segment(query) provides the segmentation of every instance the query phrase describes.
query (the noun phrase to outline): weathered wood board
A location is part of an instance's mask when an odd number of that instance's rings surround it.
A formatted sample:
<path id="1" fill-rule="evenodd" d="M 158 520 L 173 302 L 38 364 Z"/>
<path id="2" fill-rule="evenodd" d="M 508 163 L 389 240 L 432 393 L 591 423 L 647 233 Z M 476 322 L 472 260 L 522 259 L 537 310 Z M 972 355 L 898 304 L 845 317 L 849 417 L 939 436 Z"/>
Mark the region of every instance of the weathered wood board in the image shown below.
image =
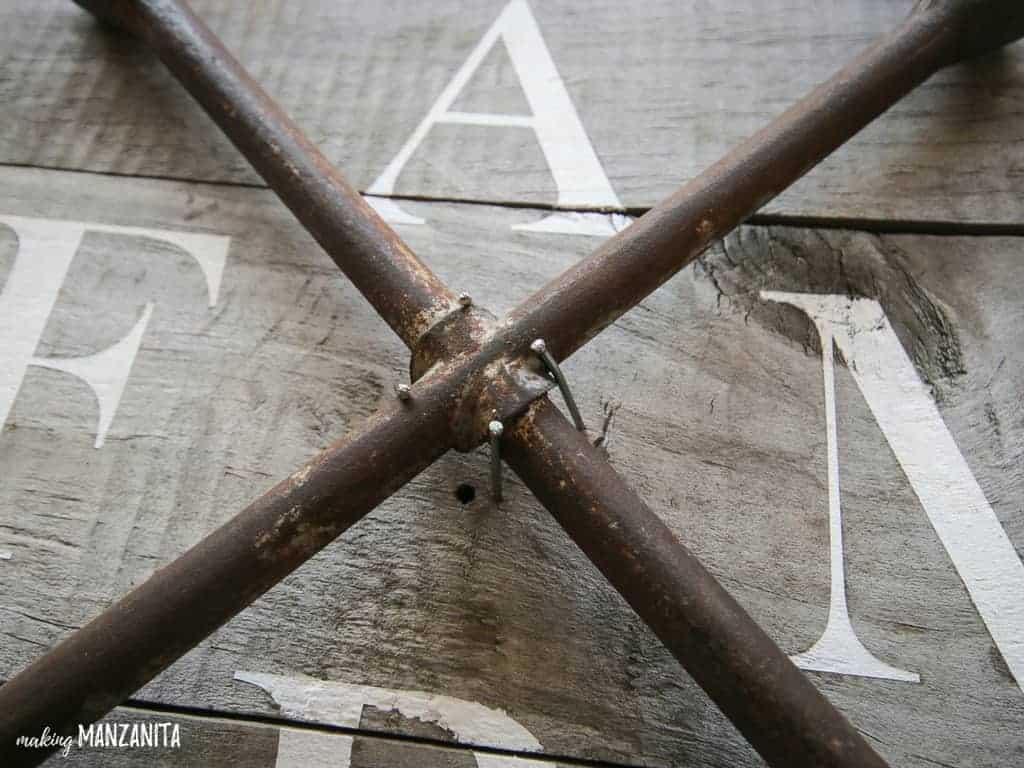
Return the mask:
<path id="1" fill-rule="evenodd" d="M 97 401 L 80 378 L 29 365 L 0 438 L 0 574 L 0 680 L 12 674 L 371 411 L 406 374 L 403 348 L 267 190 L 6 167 L 0 170 L 0 216 L 94 223 L 78 247 L 41 336 L 36 358 L 92 354 L 125 336 L 153 306 L 105 443 L 96 449 Z M 873 236 L 840 230 L 746 228 L 671 281 L 569 361 L 566 368 L 587 420 L 596 427 L 613 410 L 608 446 L 613 463 L 788 652 L 804 652 L 822 635 L 830 608 L 829 472 L 820 342 L 803 313 L 760 298 L 761 289 L 876 298 L 923 380 L 1018 559 L 1024 540 L 1022 493 L 1024 309 L 1019 238 Z M 502 508 L 488 502 L 486 452 L 446 457 L 137 695 L 140 702 L 345 726 L 355 703 L 362 732 L 422 735 L 526 753 L 532 740 L 549 756 L 655 766 L 754 766 L 758 758 L 510 474 Z M 920 676 L 919 684 L 818 672 L 811 677 L 896 766 L 1003 766 L 1024 760 L 1024 697 L 947 553 L 859 385 L 840 357 L 835 376 L 847 596 L 855 634 L 875 658 Z M 512 230 L 541 216 L 538 210 L 419 202 L 406 207 L 429 222 L 400 232 L 444 279 L 499 314 L 591 250 L 595 239 Z M 230 237 L 227 261 L 211 307 L 209 275 L 180 247 L 110 229 L 119 226 Z M 20 246 L 10 226 L 0 228 L 0 291 L 14 278 Z M 440 726 L 482 706 L 500 725 L 476 730 Z M 470 504 L 455 498 L 460 483 L 477 490 Z M 426 711 L 423 694 L 453 697 Z"/>
<path id="2" fill-rule="evenodd" d="M 561 0 L 531 3 L 528 22 L 516 21 L 526 74 L 539 65 L 538 44 L 547 52 L 583 127 L 554 149 L 555 157 L 581 143 L 593 145 L 597 170 L 567 159 L 569 181 L 586 178 L 583 189 L 561 195 L 535 132 L 526 126 L 501 127 L 446 123 L 433 126 L 397 177 L 394 192 L 417 197 L 593 207 L 648 207 L 710 165 L 904 17 L 911 0 L 772 0 L 753 4 L 736 0 L 663 0 L 631 4 Z M 268 90 L 359 187 L 367 190 L 381 176 L 504 9 L 522 4 L 501 0 L 473 3 L 381 3 L 367 0 L 224 3 L 196 0 L 194 7 Z M 253 172 L 152 55 L 117 34 L 105 33 L 68 0 L 0 4 L 0 162 L 207 181 L 259 182 Z M 1010 225 L 1024 225 L 1024 128 L 1019 106 L 1024 98 L 1024 46 L 945 72 L 918 90 L 766 210 L 793 216 Z M 541 108 L 525 92 L 508 48 L 499 43 L 485 57 L 452 106 L 453 110 L 530 116 Z M 569 126 L 569 117 L 560 109 L 555 123 Z"/>
<path id="3" fill-rule="evenodd" d="M 80 743 L 76 734 L 65 749 L 63 741 L 45 765 L 72 768 L 119 768 L 143 764 L 157 768 L 225 768 L 242 765 L 248 768 L 269 768 L 348 765 L 354 768 L 473 768 L 477 765 L 477 753 L 490 760 L 508 760 L 512 758 L 498 753 L 434 744 L 426 727 L 420 737 L 395 739 L 349 730 L 316 728 L 312 726 L 278 725 L 263 721 L 190 714 L 171 714 L 133 707 L 120 707 L 102 720 L 91 735 L 87 729 Z M 553 761 L 542 764 L 547 768 L 571 768 L 576 762 Z M 602 764 L 586 763 L 600 768 Z"/>

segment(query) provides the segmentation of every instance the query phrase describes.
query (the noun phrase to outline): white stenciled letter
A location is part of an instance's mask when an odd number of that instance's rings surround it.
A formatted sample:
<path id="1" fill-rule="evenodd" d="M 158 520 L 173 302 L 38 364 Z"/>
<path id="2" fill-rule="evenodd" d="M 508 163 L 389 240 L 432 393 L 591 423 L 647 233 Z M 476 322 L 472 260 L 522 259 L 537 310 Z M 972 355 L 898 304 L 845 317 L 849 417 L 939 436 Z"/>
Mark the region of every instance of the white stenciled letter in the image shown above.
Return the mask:
<path id="1" fill-rule="evenodd" d="M 92 355 L 77 357 L 39 357 L 35 352 L 58 295 L 84 234 L 91 231 L 148 237 L 176 244 L 198 261 L 205 275 L 211 307 L 215 303 L 227 253 L 228 238 L 224 237 L 139 228 L 0 215 L 0 223 L 11 227 L 18 239 L 18 252 L 0 298 L 0 426 L 6 421 L 29 366 L 33 365 L 62 371 L 76 376 L 88 384 L 97 398 L 99 412 L 95 447 L 101 447 L 112 422 L 153 308 L 152 301 L 146 304 L 139 318 L 129 333 L 109 347 Z"/>
<path id="2" fill-rule="evenodd" d="M 761 298 L 788 304 L 805 312 L 813 320 L 821 337 L 824 369 L 829 476 L 831 555 L 831 601 L 825 634 L 806 652 L 793 658 L 803 668 L 900 680 L 918 680 L 917 675 L 893 668 L 872 656 L 854 634 L 846 604 L 836 436 L 832 348 L 834 343 L 846 358 L 850 372 L 902 468 L 1018 686 L 1024 688 L 1024 565 L 995 515 L 924 385 L 877 301 L 840 295 L 820 295 L 762 291 Z"/>
<path id="3" fill-rule="evenodd" d="M 457 743 L 525 752 L 542 752 L 542 746 L 529 730 L 501 710 L 487 707 L 475 702 L 421 691 L 399 690 L 245 671 L 237 671 L 234 676 L 235 680 L 257 686 L 270 694 L 284 716 L 308 722 L 351 728 L 359 728 L 364 705 L 388 712 L 395 712 L 424 723 L 434 723 L 449 731 Z M 353 736 L 289 729 L 281 729 L 276 768 L 350 768 Z M 499 755 L 478 752 L 474 754 L 478 768 L 545 768 L 549 763 L 523 757 Z"/>
<path id="4" fill-rule="evenodd" d="M 438 123 L 454 123 L 467 125 L 529 128 L 534 131 L 558 191 L 557 206 L 564 208 L 622 208 L 605 174 L 526 1 L 513 0 L 504 9 L 388 166 L 368 189 L 369 201 L 387 221 L 394 223 L 423 224 L 423 220 L 410 215 L 385 197 L 393 194 L 399 174 L 432 127 Z M 452 105 L 499 38 L 504 42 L 533 115 L 517 115 L 452 111 Z M 615 231 L 608 215 L 555 213 L 538 222 L 515 228 L 534 231 L 573 234 L 610 235 Z"/>

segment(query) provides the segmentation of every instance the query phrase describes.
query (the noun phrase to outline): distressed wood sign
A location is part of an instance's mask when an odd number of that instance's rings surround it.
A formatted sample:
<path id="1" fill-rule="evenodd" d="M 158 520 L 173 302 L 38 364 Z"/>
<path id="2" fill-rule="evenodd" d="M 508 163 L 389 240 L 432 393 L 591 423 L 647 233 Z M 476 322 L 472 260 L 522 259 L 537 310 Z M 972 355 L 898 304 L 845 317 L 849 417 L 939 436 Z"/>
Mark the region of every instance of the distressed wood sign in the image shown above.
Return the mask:
<path id="1" fill-rule="evenodd" d="M 1024 85 L 1021 48 L 941 75 L 772 206 L 773 219 L 739 229 L 564 364 L 583 412 L 616 467 L 893 766 L 1004 766 L 1024 762 L 1024 385 L 1024 301 L 1016 94 Z M 404 350 L 303 230 L 166 75 L 128 40 L 101 30 L 69 3 L 0 9 L 5 33 L 0 173 L 0 680 L 8 678 L 372 411 L 407 376 Z M 181 747 L 75 745 L 49 765 L 460 766 L 501 767 L 555 765 L 759 766 L 759 758 L 510 472 L 500 508 L 490 500 L 487 453 L 448 455 L 106 718 L 108 724 L 177 724 Z M 499 313 L 591 251 L 597 241 L 712 160 L 907 9 L 901 2 L 831 5 L 829 14 L 799 0 L 770 2 L 756 16 L 730 2 L 617 6 L 496 2 L 461 8 L 303 3 L 196 6 L 443 279 Z"/>
<path id="2" fill-rule="evenodd" d="M 611 2 L 492 0 L 476 3 L 375 3 L 368 0 L 223 3 L 197 0 L 193 6 L 231 50 L 360 189 L 392 190 L 402 196 L 594 208 L 647 208 L 710 165 L 906 15 L 910 1 L 766 0 L 756 6 L 736 0 L 662 0 L 628 5 Z M 6 116 L 0 127 L 0 162 L 205 181 L 262 183 L 242 158 L 150 54 L 121 35 L 99 32 L 90 18 L 66 0 L 40 0 L 28 7 L 10 3 L 0 8 L 5 66 L 0 88 Z M 950 69 L 932 79 L 768 207 L 767 212 L 803 217 L 900 221 L 906 226 L 964 223 L 1020 232 L 1024 130 L 1017 116 L 1024 76 L 1024 50 L 1016 45 L 992 57 Z"/>
<path id="3" fill-rule="evenodd" d="M 748 228 L 664 288 L 568 365 L 585 413 L 594 424 L 611 414 L 606 443 L 611 457 L 783 645 L 794 655 L 820 645 L 834 622 L 848 620 L 866 657 L 904 674 L 878 674 L 840 644 L 835 673 L 816 678 L 862 729 L 881 735 L 898 765 L 963 754 L 979 765 L 1018 751 L 1022 704 L 1012 643 L 999 646 L 953 553 L 944 544 L 888 436 L 871 411 L 874 393 L 837 364 L 832 422 L 822 386 L 821 337 L 806 313 L 761 295 L 800 288 L 819 296 L 873 295 L 940 415 L 1010 542 L 1019 547 L 1019 387 L 1011 373 L 1021 358 L 1016 287 L 997 278 L 1017 264 L 1013 238 L 939 238 Z M 30 365 L 3 434 L 5 533 L 3 659 L 5 676 L 226 517 L 254 491 L 371 409 L 403 373 L 398 343 L 373 332 L 376 319 L 265 191 L 7 168 L 4 186 L 51 221 L 106 218 L 113 232 L 86 233 L 37 355 L 86 355 L 125 335 L 151 303 L 153 312 L 102 450 L 95 449 L 96 404 L 86 382 Z M 486 456 L 449 457 L 139 694 L 142 702 L 324 722 L 325 715 L 287 707 L 286 692 L 320 682 L 442 694 L 508 713 L 551 755 L 661 764 L 756 764 L 756 757 L 511 478 L 500 510 L 488 501 Z M 557 273 L 590 248 L 587 236 L 561 237 L 556 255 L 538 257 L 551 236 L 521 231 L 481 262 L 472 258 L 492 232 L 532 218 L 534 210 L 413 203 L 440 222 L 409 235 L 444 276 L 471 275 L 467 290 L 501 309 L 511 293 Z M 229 258 L 213 308 L 202 267 L 183 248 L 117 231 L 110 204 L 126 193 L 134 202 L 131 219 L 158 233 L 187 222 L 193 235 L 230 238 Z M 836 614 L 835 554 L 845 575 L 846 616 Z M 841 466 L 841 509 L 830 509 L 832 461 Z M 829 519 L 841 513 L 845 548 L 830 546 Z M 951 733 L 943 703 L 953 701 L 964 728 Z M 243 681 L 261 675 L 284 681 L 284 691 Z M 375 723 L 384 732 L 407 732 L 403 717 Z M 18 252 L 8 228 L 7 287 Z M 460 484 L 478 489 L 467 505 L 456 498 Z M 829 452 L 829 429 L 836 430 L 838 457 Z M 87 321 L 99 303 L 106 323 Z"/>

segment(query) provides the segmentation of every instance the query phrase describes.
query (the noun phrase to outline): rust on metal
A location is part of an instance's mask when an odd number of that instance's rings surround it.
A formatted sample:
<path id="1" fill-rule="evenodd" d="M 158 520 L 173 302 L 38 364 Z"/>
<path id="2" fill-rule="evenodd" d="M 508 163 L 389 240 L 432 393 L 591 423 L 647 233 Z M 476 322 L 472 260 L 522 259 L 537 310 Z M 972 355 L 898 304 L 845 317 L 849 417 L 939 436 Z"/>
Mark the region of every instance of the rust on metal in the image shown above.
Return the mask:
<path id="1" fill-rule="evenodd" d="M 963 31 L 943 13 L 917 10 L 904 23 L 738 148 L 610 239 L 589 256 L 532 295 L 512 312 L 519 344 L 541 337 L 556 360 L 563 360 L 788 187 L 921 82 L 956 57 Z"/>
<path id="2" fill-rule="evenodd" d="M 386 322 L 411 349 L 420 336 L 451 309 L 459 306 L 458 298 L 431 272 L 258 84 L 186 3 L 175 0 L 151 0 L 146 2 L 81 0 L 82 6 L 145 41 L 210 116 Z"/>
<path id="3" fill-rule="evenodd" d="M 354 435 L 333 445 L 83 627 L 0 688 L 0 765 L 30 765 L 46 757 L 45 750 L 12 748 L 17 735 L 37 733 L 46 725 L 58 733 L 76 733 L 77 724 L 97 720 L 321 549 L 448 450 L 448 403 L 459 378 L 449 376 L 419 383 L 409 403 L 390 400 Z"/>
<path id="4" fill-rule="evenodd" d="M 503 323 L 445 286 L 371 209 L 181 0 L 76 0 L 84 7 L 149 44 L 412 351 L 412 385 L 387 402 L 362 430 L 315 459 L 0 688 L 0 752 L 6 765 L 33 765 L 46 758 L 45 750 L 16 749 L 14 738 L 50 726 L 61 733 L 102 716 L 372 509 L 451 447 L 468 451 L 489 438 L 492 420 L 507 424 L 501 442 L 508 460 L 569 533 L 762 755 L 774 766 L 882 766 L 884 762 L 606 463 L 605 459 L 542 398 L 552 384 L 528 347 L 541 337 L 556 360 L 563 360 L 940 67 L 1024 36 L 1024 13 L 1018 0 L 920 0 L 907 21 L 757 135 L 519 306 Z"/>
<path id="5" fill-rule="evenodd" d="M 875 768 L 887 765 L 848 721 L 836 712 L 820 692 L 609 465 L 606 455 L 577 431 L 546 398 L 535 402 L 526 413 L 507 426 L 501 455 L 609 581 L 769 764 L 797 768 L 824 766 L 857 766 Z"/>

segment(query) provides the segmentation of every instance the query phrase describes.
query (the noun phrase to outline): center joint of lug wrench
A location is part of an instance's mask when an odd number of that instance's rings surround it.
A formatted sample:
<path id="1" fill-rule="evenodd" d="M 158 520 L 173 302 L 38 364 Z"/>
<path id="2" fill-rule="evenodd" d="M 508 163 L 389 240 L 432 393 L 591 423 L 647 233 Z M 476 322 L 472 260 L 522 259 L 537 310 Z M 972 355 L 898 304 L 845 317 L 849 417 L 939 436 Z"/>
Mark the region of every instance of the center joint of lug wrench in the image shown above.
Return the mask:
<path id="1" fill-rule="evenodd" d="M 452 404 L 451 421 L 456 450 L 467 453 L 489 439 L 489 426 L 492 421 L 504 421 L 517 415 L 556 385 L 530 351 L 513 346 L 492 314 L 463 295 L 452 308 L 420 336 L 413 348 L 410 363 L 410 375 L 413 382 L 444 366 L 454 372 L 461 368 L 463 374 L 462 385 Z"/>
<path id="2" fill-rule="evenodd" d="M 477 353 L 492 335 L 497 324 L 496 319 L 489 311 L 473 304 L 471 299 L 467 301 L 468 294 L 461 294 L 457 304 L 453 304 L 448 311 L 420 336 L 413 347 L 410 360 L 410 379 L 414 384 L 436 365 L 452 361 L 457 357 Z"/>
<path id="3" fill-rule="evenodd" d="M 538 372 L 530 360 L 521 356 L 509 357 L 503 354 L 495 354 L 491 360 L 482 365 L 471 374 L 453 418 L 453 432 L 455 436 L 455 449 L 467 453 L 490 438 L 490 426 L 493 421 L 504 422 L 521 413 L 534 401 L 541 397 L 556 385 L 552 380 Z M 483 355 L 495 348 L 499 351 L 504 345 L 500 340 L 493 340 L 490 344 L 482 350 Z"/>

